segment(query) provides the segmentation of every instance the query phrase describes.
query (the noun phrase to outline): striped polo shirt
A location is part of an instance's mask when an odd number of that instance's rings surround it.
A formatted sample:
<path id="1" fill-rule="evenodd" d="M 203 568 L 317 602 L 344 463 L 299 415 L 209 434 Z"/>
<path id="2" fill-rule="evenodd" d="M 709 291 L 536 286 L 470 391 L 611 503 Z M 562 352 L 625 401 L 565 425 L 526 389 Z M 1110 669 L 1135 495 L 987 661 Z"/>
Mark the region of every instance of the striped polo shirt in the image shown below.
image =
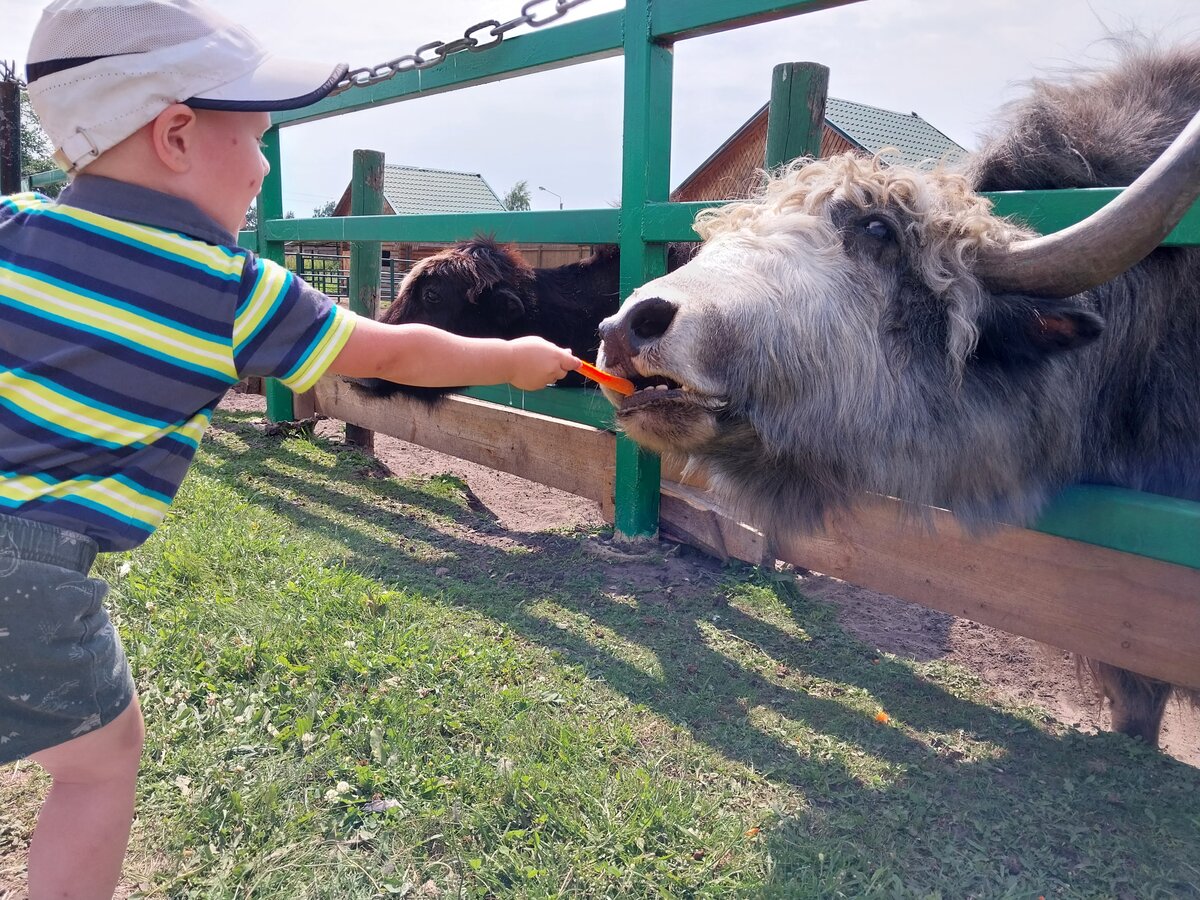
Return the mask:
<path id="1" fill-rule="evenodd" d="M 140 545 L 161 522 L 185 475 L 217 403 L 232 385 L 247 375 L 276 377 L 297 392 L 310 388 L 338 354 L 354 328 L 354 317 L 281 266 L 236 246 L 236 239 L 188 200 L 86 173 L 77 177 L 56 202 L 35 192 L 0 198 L 0 512 L 45 522 L 90 536 L 107 552 Z"/>

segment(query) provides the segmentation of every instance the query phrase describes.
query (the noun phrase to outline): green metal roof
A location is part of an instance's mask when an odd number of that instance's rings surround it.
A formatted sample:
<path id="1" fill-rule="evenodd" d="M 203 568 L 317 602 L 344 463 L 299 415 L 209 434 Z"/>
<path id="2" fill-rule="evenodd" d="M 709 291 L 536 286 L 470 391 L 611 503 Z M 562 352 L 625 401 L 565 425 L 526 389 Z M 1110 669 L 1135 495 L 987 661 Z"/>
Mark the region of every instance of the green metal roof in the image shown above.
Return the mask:
<path id="1" fill-rule="evenodd" d="M 502 202 L 480 174 L 395 165 L 385 165 L 383 191 L 385 200 L 395 214 L 409 214 L 499 211 L 504 209 Z"/>
<path id="2" fill-rule="evenodd" d="M 893 148 L 894 152 L 880 154 L 881 159 L 892 164 L 902 164 L 928 169 L 940 162 L 952 167 L 964 161 L 967 155 L 967 151 L 915 113 L 905 114 L 828 96 L 825 111 L 827 124 L 870 154 L 875 154 L 886 148 Z"/>

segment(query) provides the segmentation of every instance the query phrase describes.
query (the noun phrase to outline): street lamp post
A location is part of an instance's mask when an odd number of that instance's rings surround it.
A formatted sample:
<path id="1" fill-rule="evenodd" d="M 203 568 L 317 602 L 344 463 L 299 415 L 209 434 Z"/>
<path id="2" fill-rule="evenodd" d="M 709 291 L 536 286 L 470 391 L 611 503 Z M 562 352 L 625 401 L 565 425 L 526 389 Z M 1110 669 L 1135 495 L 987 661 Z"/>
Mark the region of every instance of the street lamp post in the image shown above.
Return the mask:
<path id="1" fill-rule="evenodd" d="M 542 186 L 539 186 L 538 189 L 544 192 L 549 193 L 558 198 L 559 204 L 559 209 L 562 210 L 563 208 L 562 196 Z"/>

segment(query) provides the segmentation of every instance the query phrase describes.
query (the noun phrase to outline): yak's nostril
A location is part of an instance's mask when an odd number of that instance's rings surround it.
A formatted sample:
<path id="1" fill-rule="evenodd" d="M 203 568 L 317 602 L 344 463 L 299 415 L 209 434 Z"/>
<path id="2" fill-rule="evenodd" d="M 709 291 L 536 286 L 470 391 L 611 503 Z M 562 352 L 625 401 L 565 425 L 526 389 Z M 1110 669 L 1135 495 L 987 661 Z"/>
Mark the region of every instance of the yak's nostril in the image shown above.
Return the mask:
<path id="1" fill-rule="evenodd" d="M 633 335 L 642 341 L 654 340 L 666 333 L 679 308 L 670 301 L 655 296 L 641 301 L 631 312 L 629 318 L 629 328 Z"/>

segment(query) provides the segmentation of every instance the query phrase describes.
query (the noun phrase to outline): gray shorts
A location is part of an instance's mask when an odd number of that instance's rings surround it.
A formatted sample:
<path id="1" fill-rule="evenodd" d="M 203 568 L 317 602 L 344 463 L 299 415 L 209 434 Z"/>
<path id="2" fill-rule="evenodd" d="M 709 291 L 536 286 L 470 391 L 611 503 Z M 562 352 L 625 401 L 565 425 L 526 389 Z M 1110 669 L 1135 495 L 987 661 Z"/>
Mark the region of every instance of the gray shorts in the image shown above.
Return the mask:
<path id="1" fill-rule="evenodd" d="M 0 764 L 16 760 L 80 736 L 114 720 L 135 697 L 131 671 L 119 638 L 102 604 L 108 588 L 103 580 L 87 577 L 98 548 L 88 537 L 45 524 L 0 514 Z"/>

